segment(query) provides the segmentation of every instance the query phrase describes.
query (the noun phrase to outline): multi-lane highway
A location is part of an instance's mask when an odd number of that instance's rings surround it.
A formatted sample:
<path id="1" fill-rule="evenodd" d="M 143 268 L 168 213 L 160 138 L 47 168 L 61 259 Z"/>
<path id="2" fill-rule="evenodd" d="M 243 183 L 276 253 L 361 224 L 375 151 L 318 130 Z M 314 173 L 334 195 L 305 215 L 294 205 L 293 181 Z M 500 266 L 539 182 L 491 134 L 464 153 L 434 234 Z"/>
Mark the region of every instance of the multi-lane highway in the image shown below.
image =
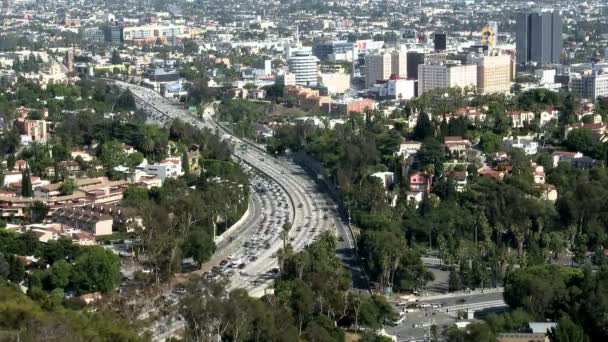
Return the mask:
<path id="1" fill-rule="evenodd" d="M 317 184 L 297 165 L 287 159 L 273 157 L 257 145 L 230 135 L 213 120 L 214 106 L 208 106 L 205 110 L 203 119 L 194 117 L 179 105 L 171 102 L 150 89 L 122 82 L 114 81 L 118 86 L 129 90 L 134 96 L 139 107 L 147 112 L 149 120 L 165 124 L 174 119 L 178 119 L 202 129 L 207 128 L 218 132 L 233 145 L 235 158 L 256 170 L 251 182 L 254 189 L 259 185 L 264 189 L 256 194 L 261 210 L 255 212 L 257 216 L 247 220 L 247 226 L 239 230 L 239 236 L 229 240 L 221 251 L 223 259 L 215 270 L 231 276 L 231 286 L 245 288 L 254 296 L 261 296 L 270 285 L 273 271 L 277 266 L 276 254 L 283 244 L 280 234 L 283 224 L 288 223 L 292 226 L 288 238 L 295 251 L 301 250 L 326 230 L 339 237 L 338 254 L 353 274 L 354 287 L 365 290 L 367 285 L 356 258 L 354 237 L 348 226 L 337 213 L 334 202 L 319 189 Z"/>

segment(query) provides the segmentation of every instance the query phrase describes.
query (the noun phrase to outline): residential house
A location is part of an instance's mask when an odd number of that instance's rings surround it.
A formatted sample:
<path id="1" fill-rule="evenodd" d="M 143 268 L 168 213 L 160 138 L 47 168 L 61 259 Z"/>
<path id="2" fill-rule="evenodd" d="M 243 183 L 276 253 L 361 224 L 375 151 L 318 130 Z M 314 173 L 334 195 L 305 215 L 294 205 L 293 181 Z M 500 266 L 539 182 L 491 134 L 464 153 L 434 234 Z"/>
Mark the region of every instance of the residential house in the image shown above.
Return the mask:
<path id="1" fill-rule="evenodd" d="M 594 115 L 594 104 L 591 102 L 585 101 L 580 108 L 576 110 L 576 113 L 577 121 L 582 121 L 582 120 L 585 116 Z"/>
<path id="2" fill-rule="evenodd" d="M 459 158 L 463 157 L 465 153 L 471 146 L 471 142 L 461 136 L 445 136 L 444 139 L 444 144 L 449 155 L 455 158 Z"/>
<path id="3" fill-rule="evenodd" d="M 544 167 L 541 165 L 536 164 L 535 162 L 531 162 L 532 171 L 534 183 L 537 184 L 545 184 L 545 174 Z"/>
<path id="4" fill-rule="evenodd" d="M 574 159 L 582 158 L 583 154 L 579 152 L 556 151 L 555 151 L 552 153 L 553 163 L 553 167 L 556 167 L 562 162 L 572 163 Z"/>
<path id="5" fill-rule="evenodd" d="M 482 112 L 479 108 L 467 106 L 468 107 L 461 107 L 457 109 L 453 112 L 445 115 L 446 122 L 449 122 L 453 118 L 466 117 L 473 125 L 477 122 L 484 122 L 486 118 L 486 114 Z"/>
<path id="6" fill-rule="evenodd" d="M 158 177 L 163 183 L 166 178 L 176 178 L 184 174 L 183 173 L 181 159 L 182 158 L 176 157 L 164 159 L 159 163 L 145 165 L 141 169 L 145 172 L 151 175 Z"/>
<path id="7" fill-rule="evenodd" d="M 565 127 L 565 139 L 567 139 L 568 135 L 572 130 L 577 129 L 583 128 L 591 130 L 593 138 L 596 142 L 604 142 L 608 141 L 608 137 L 606 137 L 606 124 L 602 123 L 574 123 Z"/>
<path id="8" fill-rule="evenodd" d="M 403 157 L 407 158 L 410 156 L 414 155 L 419 151 L 422 146 L 422 143 L 417 141 L 407 141 L 405 140 L 400 143 L 399 149 L 396 153 L 395 151 L 395 156 L 405 156 Z"/>
<path id="9" fill-rule="evenodd" d="M 505 138 L 503 142 L 504 145 L 509 148 L 518 148 L 523 150 L 526 155 L 535 155 L 538 151 L 538 142 L 531 136 L 518 136 L 513 139 L 509 139 Z"/>
<path id="10" fill-rule="evenodd" d="M 557 200 L 558 196 L 557 188 L 554 185 L 550 184 L 541 184 L 539 186 L 541 190 L 541 199 L 547 200 L 553 202 Z"/>
<path id="11" fill-rule="evenodd" d="M 540 118 L 539 123 L 541 127 L 552 121 L 552 120 L 557 121 L 561 113 L 558 110 L 551 106 L 547 106 L 542 110 L 540 112 Z"/>
<path id="12" fill-rule="evenodd" d="M 379 178 L 382 184 L 385 189 L 389 189 L 394 183 L 394 173 L 392 172 L 379 172 L 371 174 L 371 177 Z"/>
<path id="13" fill-rule="evenodd" d="M 431 189 L 431 176 L 424 172 L 415 172 L 409 176 L 409 188 L 411 192 L 417 192 L 430 193 Z"/>
<path id="14" fill-rule="evenodd" d="M 529 125 L 533 122 L 535 118 L 535 114 L 533 112 L 529 111 L 511 111 L 506 113 L 507 116 L 510 117 L 512 126 L 514 128 L 523 128 Z"/>
<path id="15" fill-rule="evenodd" d="M 467 184 L 468 172 L 466 171 L 451 171 L 453 172 L 448 172 L 447 171 L 446 176 L 454 181 L 457 192 L 463 192 Z"/>
<path id="16" fill-rule="evenodd" d="M 506 175 L 505 171 L 496 170 L 487 168 L 488 169 L 483 169 L 478 172 L 478 176 L 483 176 L 492 177 L 499 180 L 503 180 Z"/>

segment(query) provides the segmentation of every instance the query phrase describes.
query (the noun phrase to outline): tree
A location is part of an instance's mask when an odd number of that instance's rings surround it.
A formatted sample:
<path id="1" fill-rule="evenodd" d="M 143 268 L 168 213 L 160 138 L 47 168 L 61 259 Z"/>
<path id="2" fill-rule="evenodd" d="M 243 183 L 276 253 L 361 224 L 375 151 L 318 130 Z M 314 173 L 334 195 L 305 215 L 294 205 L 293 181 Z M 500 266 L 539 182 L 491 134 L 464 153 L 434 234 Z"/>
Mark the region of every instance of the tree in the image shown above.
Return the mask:
<path id="1" fill-rule="evenodd" d="M 73 179 L 70 178 L 63 181 L 59 188 L 60 191 L 62 195 L 72 195 L 74 191 L 78 188 L 78 186 Z"/>
<path id="2" fill-rule="evenodd" d="M 283 249 L 286 249 L 287 241 L 289 234 L 290 229 L 291 231 L 291 225 L 290 223 L 286 223 L 282 225 L 281 237 L 283 241 Z"/>
<path id="3" fill-rule="evenodd" d="M 47 205 L 40 201 L 36 201 L 29 206 L 30 221 L 33 223 L 39 223 L 43 222 L 46 218 L 50 209 Z"/>
<path id="4" fill-rule="evenodd" d="M 8 262 L 6 260 L 3 254 L 0 254 L 0 277 L 5 278 L 6 278 L 9 276 L 10 272 L 10 266 Z"/>
<path id="5" fill-rule="evenodd" d="M 112 51 L 112 55 L 110 59 L 110 64 L 114 65 L 118 65 L 123 63 L 123 61 L 118 50 L 116 50 L 116 49 Z"/>
<path id="6" fill-rule="evenodd" d="M 420 113 L 416 125 L 413 132 L 414 138 L 420 141 L 430 138 L 434 137 L 434 126 L 428 115 L 425 113 Z"/>
<path id="7" fill-rule="evenodd" d="M 125 151 L 121 142 L 117 141 L 111 141 L 103 144 L 99 151 L 98 157 L 104 167 L 106 171 L 110 172 L 117 166 L 125 164 L 127 160 L 127 155 Z"/>
<path id="8" fill-rule="evenodd" d="M 9 271 L 8 280 L 14 283 L 18 284 L 25 279 L 25 264 L 21 259 L 16 256 L 11 254 L 7 256 L 6 260 L 9 266 Z"/>
<path id="9" fill-rule="evenodd" d="M 480 147 L 484 153 L 488 154 L 500 151 L 503 147 L 502 140 L 499 136 L 495 134 L 490 132 L 486 132 L 481 135 L 479 143 Z"/>
<path id="10" fill-rule="evenodd" d="M 136 206 L 144 202 L 149 199 L 149 192 L 145 187 L 131 185 L 126 189 L 124 190 L 123 195 L 122 204 L 125 206 Z"/>
<path id="11" fill-rule="evenodd" d="M 54 262 L 51 268 L 51 282 L 54 288 L 66 289 L 69 283 L 72 267 L 67 261 L 63 260 L 59 260 Z"/>
<path id="12" fill-rule="evenodd" d="M 96 246 L 87 248 L 77 257 L 73 265 L 71 276 L 71 282 L 75 291 L 81 294 L 99 291 L 104 293 L 112 291 L 116 288 L 119 278 L 120 265 L 118 256 L 109 251 L 105 250 L 104 248 Z"/>
<path id="13" fill-rule="evenodd" d="M 29 168 L 26 164 L 25 168 L 22 173 L 21 188 L 21 195 L 24 197 L 33 197 L 34 195 L 31 180 Z"/>
<path id="14" fill-rule="evenodd" d="M 556 327 L 550 328 L 552 329 L 548 332 L 549 342 L 589 342 L 589 337 L 584 333 L 583 328 L 572 322 L 569 318 L 565 317 L 560 319 Z"/>
<path id="15" fill-rule="evenodd" d="M 202 228 L 195 229 L 189 236 L 185 243 L 183 249 L 185 257 L 192 257 L 199 266 L 204 262 L 208 260 L 212 256 L 214 252 L 216 247 L 209 234 L 205 232 Z"/>
<path id="16" fill-rule="evenodd" d="M 591 130 L 587 128 L 578 128 L 570 131 L 567 138 L 565 143 L 567 148 L 572 151 L 579 151 L 587 153 L 592 150 L 593 144 L 594 146 L 593 134 Z"/>
<path id="17" fill-rule="evenodd" d="M 182 167 L 186 176 L 190 174 L 190 168 L 188 155 L 187 151 L 184 151 L 182 155 Z"/>

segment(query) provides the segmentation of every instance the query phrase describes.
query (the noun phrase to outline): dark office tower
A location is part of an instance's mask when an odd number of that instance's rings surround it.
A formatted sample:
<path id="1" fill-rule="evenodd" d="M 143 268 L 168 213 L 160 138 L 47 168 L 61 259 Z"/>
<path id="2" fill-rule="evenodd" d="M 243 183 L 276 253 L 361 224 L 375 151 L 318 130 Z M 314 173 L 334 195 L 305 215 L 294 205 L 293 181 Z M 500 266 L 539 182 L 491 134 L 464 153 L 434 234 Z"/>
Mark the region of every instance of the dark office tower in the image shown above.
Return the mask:
<path id="1" fill-rule="evenodd" d="M 533 62 L 540 64 L 559 63 L 562 49 L 562 24 L 561 15 L 556 11 L 542 11 L 544 12 L 525 13 L 521 13 L 517 15 L 516 48 L 517 63 L 522 64 Z"/>
<path id="2" fill-rule="evenodd" d="M 445 51 L 447 48 L 447 34 L 445 33 L 440 33 L 436 32 L 434 35 L 434 40 L 433 38 L 434 43 L 435 51 Z"/>
<path id="3" fill-rule="evenodd" d="M 406 57 L 407 73 L 407 77 L 410 79 L 417 79 L 418 77 L 418 65 L 423 64 L 424 64 L 424 58 L 425 54 L 420 52 L 407 52 Z"/>

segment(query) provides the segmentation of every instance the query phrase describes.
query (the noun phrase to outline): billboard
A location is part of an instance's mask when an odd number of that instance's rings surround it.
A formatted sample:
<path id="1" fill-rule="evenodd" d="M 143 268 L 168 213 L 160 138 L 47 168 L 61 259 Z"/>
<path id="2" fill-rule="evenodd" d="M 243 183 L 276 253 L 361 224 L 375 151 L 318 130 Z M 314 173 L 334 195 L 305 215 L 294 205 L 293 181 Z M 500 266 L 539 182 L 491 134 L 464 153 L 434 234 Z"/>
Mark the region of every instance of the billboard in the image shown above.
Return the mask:
<path id="1" fill-rule="evenodd" d="M 494 27 L 483 27 L 481 31 L 481 41 L 482 45 L 485 45 L 491 48 L 493 48 L 495 44 L 495 31 Z"/>

